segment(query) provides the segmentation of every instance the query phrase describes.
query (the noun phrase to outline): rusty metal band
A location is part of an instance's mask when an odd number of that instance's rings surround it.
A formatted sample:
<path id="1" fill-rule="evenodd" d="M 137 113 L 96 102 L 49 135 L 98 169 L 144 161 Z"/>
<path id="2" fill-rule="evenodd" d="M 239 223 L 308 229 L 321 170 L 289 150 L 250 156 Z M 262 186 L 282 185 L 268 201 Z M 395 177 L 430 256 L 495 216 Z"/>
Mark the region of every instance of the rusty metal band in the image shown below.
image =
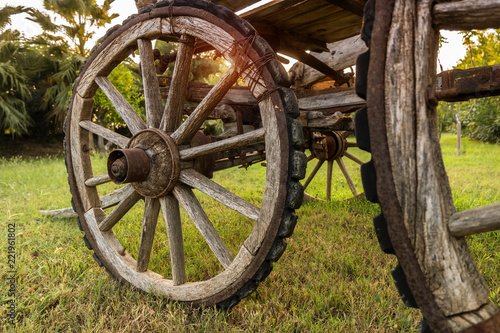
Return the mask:
<path id="1" fill-rule="evenodd" d="M 375 165 L 377 181 L 377 192 L 384 216 L 386 220 L 390 237 L 399 261 L 405 273 L 408 284 L 423 315 L 436 331 L 445 332 L 451 332 L 446 318 L 437 304 L 431 292 L 425 283 L 425 278 L 416 257 L 405 226 L 401 207 L 396 194 L 396 189 L 393 177 L 386 128 L 384 80 L 385 74 L 386 51 L 395 0 L 377 0 L 375 6 L 375 18 L 370 47 L 370 62 L 368 74 L 367 95 L 368 119 L 373 161 Z"/>

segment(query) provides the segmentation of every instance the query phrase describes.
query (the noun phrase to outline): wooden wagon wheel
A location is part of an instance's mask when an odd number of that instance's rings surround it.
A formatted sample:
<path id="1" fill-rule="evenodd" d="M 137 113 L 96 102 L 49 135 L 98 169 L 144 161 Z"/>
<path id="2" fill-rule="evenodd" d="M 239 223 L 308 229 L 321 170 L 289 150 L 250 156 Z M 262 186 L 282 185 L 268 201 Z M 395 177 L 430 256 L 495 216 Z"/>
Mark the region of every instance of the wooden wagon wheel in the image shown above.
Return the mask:
<path id="1" fill-rule="evenodd" d="M 352 178 L 345 163 L 346 160 L 352 161 L 357 165 L 362 165 L 363 161 L 354 154 L 348 149 L 357 147 L 357 143 L 346 139 L 354 133 L 351 131 L 330 131 L 325 133 L 319 133 L 311 145 L 310 149 L 311 153 L 308 158 L 308 163 L 314 165 L 303 185 L 306 198 L 315 198 L 315 196 L 307 194 L 307 188 L 315 178 L 322 181 L 326 177 L 326 183 L 324 183 L 326 201 L 331 201 L 332 197 L 332 187 L 335 177 L 342 178 L 341 182 L 346 184 L 352 196 L 348 195 L 343 195 L 342 200 L 360 196 L 358 188 Z M 326 165 L 326 176 L 319 171 Z M 339 169 L 338 173 L 334 173 L 335 166 Z"/>
<path id="2" fill-rule="evenodd" d="M 299 114 L 294 93 L 288 87 L 288 75 L 276 60 L 272 50 L 250 25 L 227 9 L 202 0 L 177 1 L 163 1 L 147 7 L 120 26 L 110 31 L 88 60 L 75 83 L 66 125 L 66 149 L 69 180 L 75 206 L 87 246 L 94 251 L 94 258 L 115 277 L 142 290 L 194 305 L 216 305 L 226 308 L 231 307 L 250 294 L 269 273 L 273 264 L 282 254 L 296 222 L 294 211 L 302 202 L 302 187 L 297 181 L 305 176 L 306 156 L 297 148 L 304 144 L 301 126 L 294 118 Z M 196 168 L 197 163 L 211 154 L 264 141 L 267 160 L 265 185 L 260 208 L 212 180 Z M 213 143 L 197 142 L 194 148 L 190 144 L 206 118 L 240 76 L 259 103 L 263 127 L 247 133 Z M 183 111 L 192 55 L 197 40 L 210 44 L 232 65 L 191 115 L 183 121 Z M 142 119 L 107 78 L 113 69 L 138 48 L 140 56 L 146 108 L 146 122 Z M 152 41 L 159 38 L 180 44 L 165 109 L 162 104 L 153 58 Z M 211 219 L 201 205 L 200 192 L 213 202 L 219 202 L 231 212 L 235 211 L 250 224 L 250 232 L 238 239 L 239 230 L 234 230 L 235 237 L 228 240 L 220 236 L 214 219 L 224 219 L 225 212 Z M 99 87 L 112 102 L 133 136 L 127 137 L 92 122 L 93 98 Z M 109 174 L 94 175 L 97 166 L 89 150 L 89 133 L 99 134 L 123 149 L 111 153 L 108 162 Z M 123 199 L 107 214 L 101 207 L 99 186 L 111 179 L 122 184 Z M 182 237 L 188 223 L 197 227 L 207 253 L 199 266 L 188 269 L 193 239 Z M 138 247 L 136 254 L 124 246 L 115 231 L 134 223 L 125 219 L 126 213 L 139 209 L 140 233 L 129 233 L 129 243 Z M 169 247 L 160 260 L 169 268 L 167 272 L 147 269 L 162 247 Z M 159 215 L 165 219 L 167 240 L 159 243 L 158 236 L 163 227 L 158 223 Z M 213 273 L 209 267 L 203 267 L 203 261 L 215 261 L 220 268 Z M 191 221 L 182 221 L 180 207 L 187 213 Z"/>
<path id="3" fill-rule="evenodd" d="M 442 159 L 437 132 L 437 115 L 432 92 L 436 83 L 436 61 L 440 28 L 464 29 L 498 27 L 500 8 L 498 1 L 464 1 L 441 3 L 429 0 L 410 1 L 402 0 L 377 0 L 368 2 L 365 8 L 365 23 L 362 34 L 370 49 L 358 59 L 358 75 L 360 79 L 360 95 L 367 98 L 368 111 L 357 116 L 356 121 L 369 128 L 369 132 L 357 132 L 358 142 L 363 141 L 366 149 L 372 153 L 372 161 L 362 166 L 363 182 L 367 196 L 373 201 L 380 203 L 383 213 L 374 219 L 377 235 L 384 251 L 397 254 L 399 265 L 393 272 L 396 285 L 407 305 L 419 307 L 428 325 L 427 329 L 436 332 L 500 332 L 500 315 L 498 310 L 489 300 L 489 291 L 473 260 L 464 236 L 500 228 L 500 205 L 497 204 L 459 213 L 455 210 L 451 191 Z"/>

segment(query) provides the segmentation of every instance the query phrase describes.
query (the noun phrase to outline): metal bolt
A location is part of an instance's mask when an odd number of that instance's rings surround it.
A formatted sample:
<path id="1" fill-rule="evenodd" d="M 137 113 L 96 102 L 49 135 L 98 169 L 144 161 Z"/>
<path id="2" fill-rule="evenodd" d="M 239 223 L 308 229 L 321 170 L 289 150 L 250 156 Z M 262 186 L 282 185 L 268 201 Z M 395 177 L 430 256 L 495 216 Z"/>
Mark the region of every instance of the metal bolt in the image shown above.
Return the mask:
<path id="1" fill-rule="evenodd" d="M 479 76 L 479 80 L 481 83 L 485 83 L 489 81 L 490 77 L 488 73 L 484 72 L 481 72 Z"/>
<path id="2" fill-rule="evenodd" d="M 114 176 L 118 179 L 121 180 L 125 179 L 125 178 L 127 174 L 127 162 L 125 156 L 114 161 L 111 167 L 111 171 Z"/>

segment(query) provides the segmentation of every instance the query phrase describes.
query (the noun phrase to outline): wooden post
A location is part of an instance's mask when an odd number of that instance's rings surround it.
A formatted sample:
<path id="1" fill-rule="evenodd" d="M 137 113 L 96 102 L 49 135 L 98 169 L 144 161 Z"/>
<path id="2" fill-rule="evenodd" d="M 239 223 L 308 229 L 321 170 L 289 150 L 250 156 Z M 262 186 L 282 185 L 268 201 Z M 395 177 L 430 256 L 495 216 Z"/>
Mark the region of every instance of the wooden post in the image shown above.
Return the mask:
<path id="1" fill-rule="evenodd" d="M 460 117 L 461 113 L 461 103 L 458 103 L 458 107 L 457 112 L 455 115 L 456 120 L 457 124 L 457 155 L 460 155 L 461 153 L 461 121 Z"/>

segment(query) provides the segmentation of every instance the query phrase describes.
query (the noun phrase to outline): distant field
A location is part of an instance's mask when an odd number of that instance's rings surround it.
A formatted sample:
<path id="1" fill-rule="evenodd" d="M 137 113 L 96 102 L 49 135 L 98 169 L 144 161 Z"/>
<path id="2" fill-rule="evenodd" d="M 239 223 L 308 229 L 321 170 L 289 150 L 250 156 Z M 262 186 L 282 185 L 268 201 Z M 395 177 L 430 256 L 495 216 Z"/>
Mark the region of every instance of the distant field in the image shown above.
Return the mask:
<path id="1" fill-rule="evenodd" d="M 351 196 L 338 168 L 334 172 L 333 202 L 316 201 L 306 202 L 298 212 L 299 221 L 283 256 L 274 266 L 273 272 L 259 287 L 255 293 L 228 312 L 211 309 L 194 309 L 139 292 L 128 286 L 116 282 L 94 262 L 91 251 L 86 248 L 75 219 L 53 219 L 40 215 L 37 210 L 62 208 L 70 206 L 70 195 L 63 158 L 46 158 L 26 159 L 0 159 L 0 211 L 2 250 L 0 260 L 0 318 L 5 318 L 9 301 L 7 246 L 8 224 L 16 224 L 16 325 L 6 325 L 8 332 L 54 332 L 58 331 L 115 332 L 328 332 L 417 332 L 421 316 L 417 310 L 406 308 L 400 300 L 389 273 L 396 264 L 395 258 L 380 251 L 371 220 L 378 213 L 379 207 L 364 200 L 341 201 Z M 500 201 L 500 145 L 490 145 L 463 139 L 463 154 L 456 156 L 456 136 L 444 134 L 442 138 L 443 155 L 448 171 L 457 209 L 463 210 Z M 468 242 L 490 287 L 492 300 L 500 305 L 500 232 L 493 232 L 471 237 Z M 260 166 L 252 166 L 246 171 L 241 169 L 227 170 L 215 176 L 219 179 L 231 179 L 236 173 L 242 175 L 238 183 L 229 184 L 234 192 L 250 201 L 259 203 L 259 183 L 265 170 Z M 313 197 L 324 198 L 326 176 L 323 169 L 307 190 Z M 355 183 L 360 186 L 357 164 L 346 162 Z M 124 236 L 138 232 L 132 224 L 119 230 Z M 365 153 L 355 152 L 366 162 L 370 157 Z M 227 228 L 225 236 L 232 237 L 235 229 Z M 133 211 L 129 218 L 133 220 L 139 218 Z M 152 263 L 161 269 L 164 263 Z M 94 157 L 98 161 L 105 158 Z"/>

